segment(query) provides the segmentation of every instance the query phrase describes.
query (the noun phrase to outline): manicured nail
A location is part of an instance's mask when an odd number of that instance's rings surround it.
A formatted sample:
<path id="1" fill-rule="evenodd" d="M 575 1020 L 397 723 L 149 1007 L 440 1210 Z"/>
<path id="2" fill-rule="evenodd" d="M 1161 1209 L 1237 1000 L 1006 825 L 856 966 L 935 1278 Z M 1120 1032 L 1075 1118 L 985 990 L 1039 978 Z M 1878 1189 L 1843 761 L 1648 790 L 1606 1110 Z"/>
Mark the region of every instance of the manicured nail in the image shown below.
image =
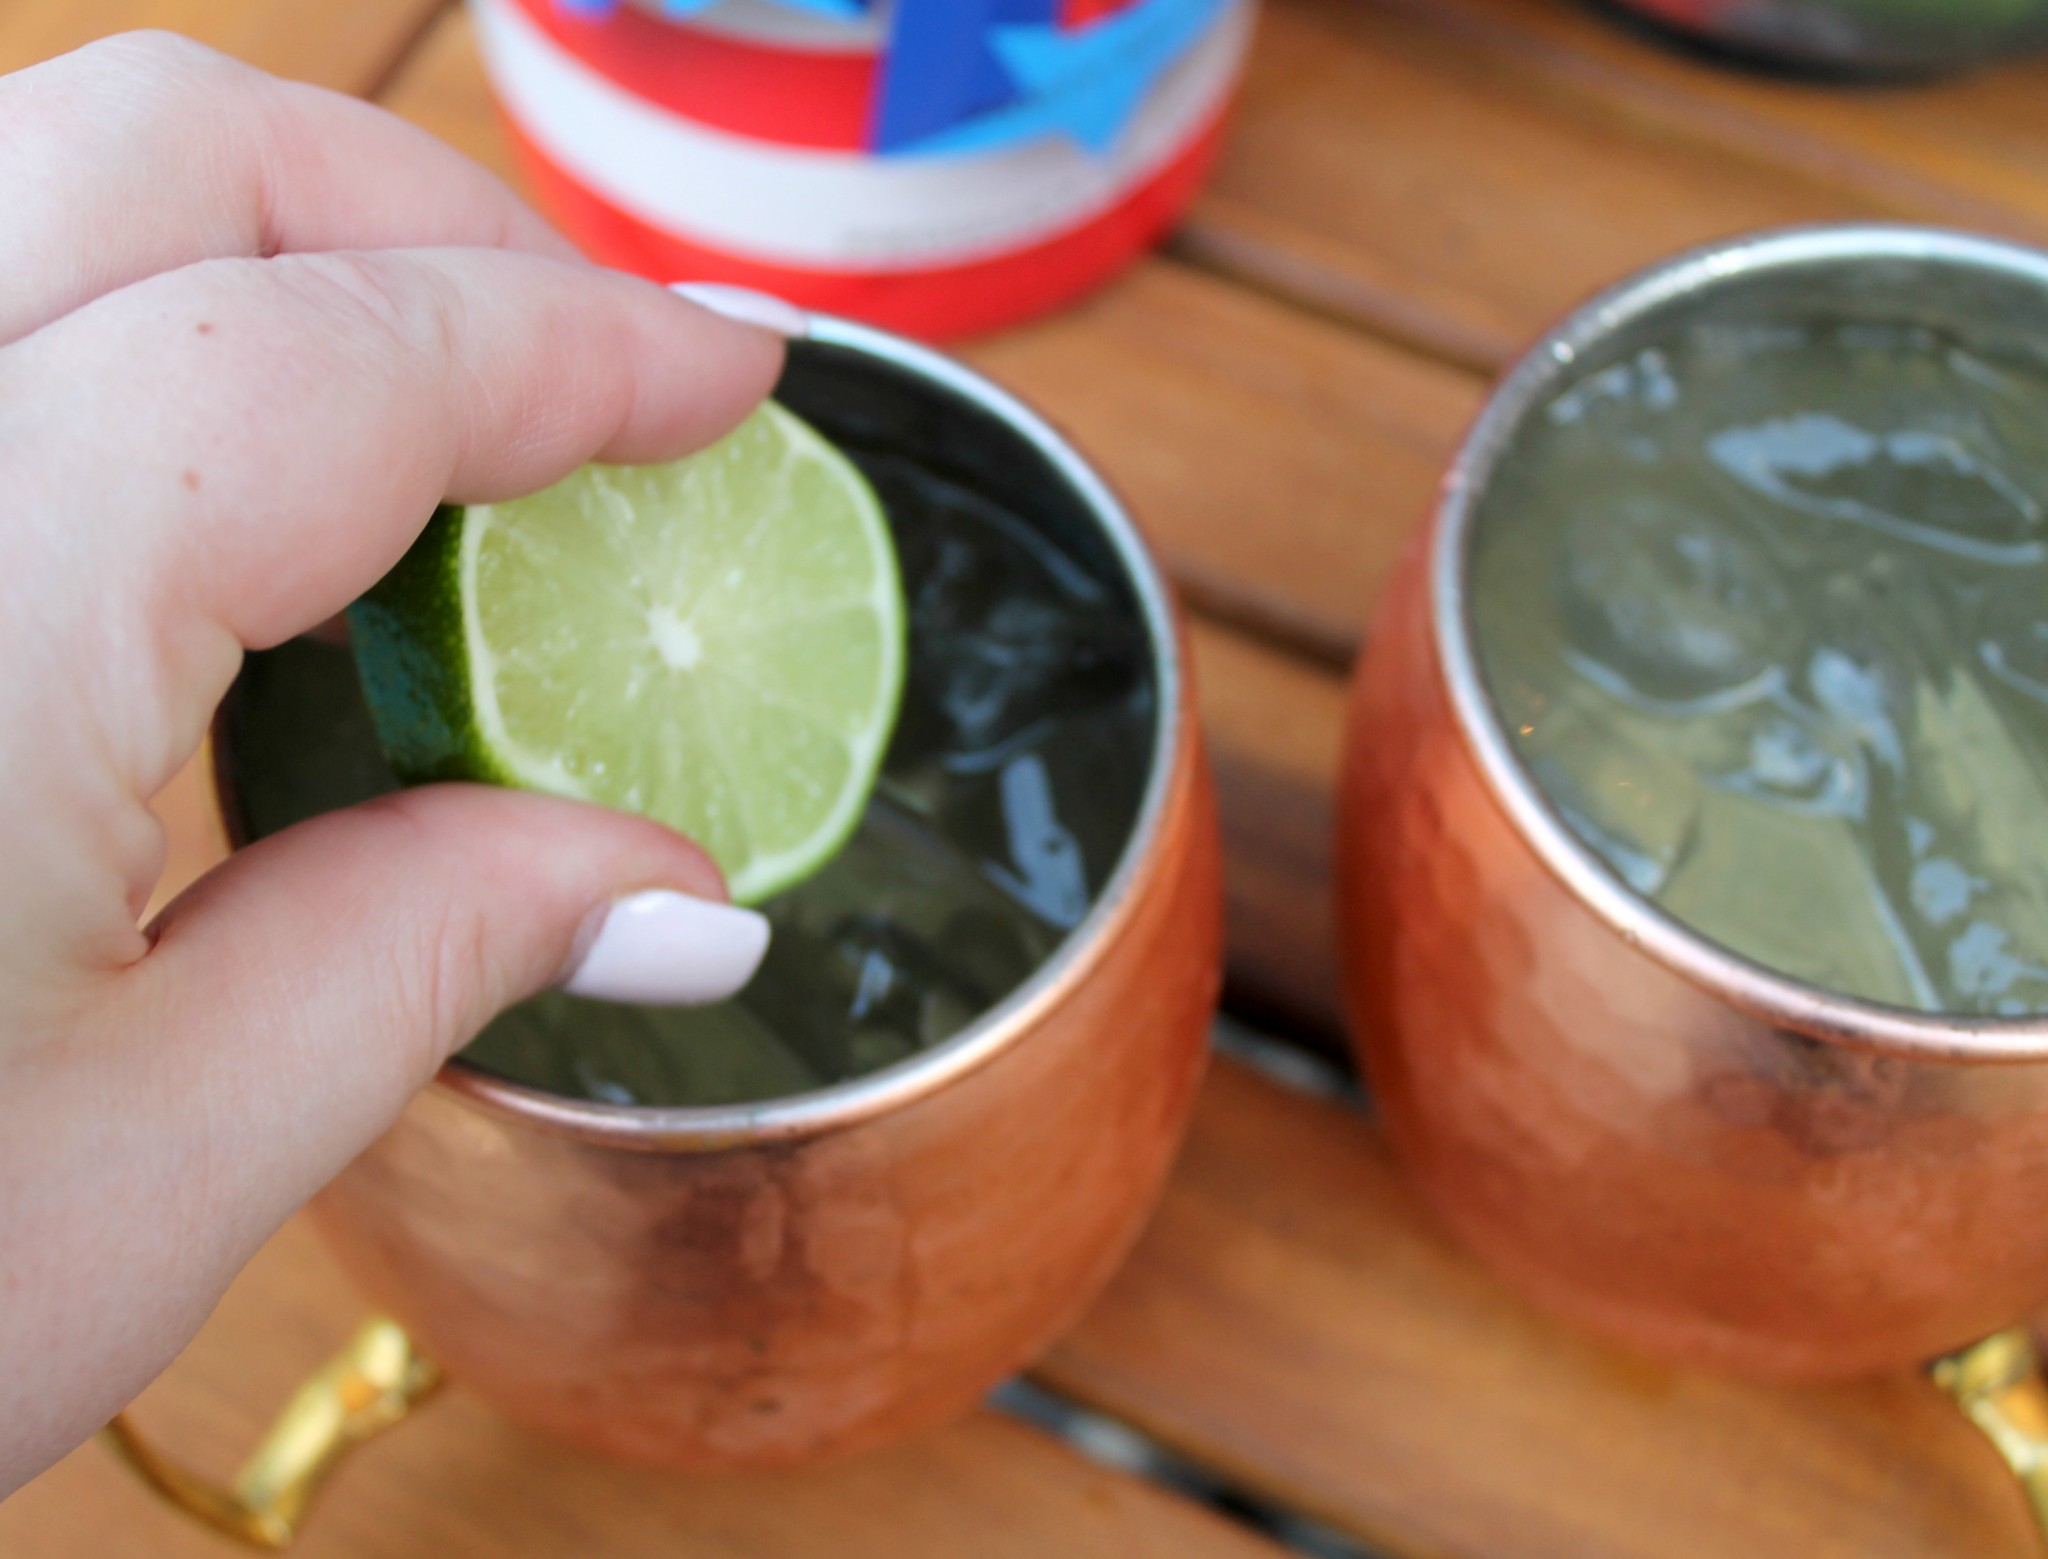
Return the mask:
<path id="1" fill-rule="evenodd" d="M 700 1005 L 726 1000 L 745 986 L 759 967 L 769 944 L 770 928 L 765 918 L 754 911 L 664 890 L 651 890 L 624 897 L 610 906 L 581 961 L 561 983 L 561 989 L 575 996 L 650 1005 Z"/>
<path id="2" fill-rule="evenodd" d="M 804 311 L 781 299 L 762 293 L 725 284 L 686 282 L 671 284 L 671 290 L 701 307 L 738 322 L 765 329 L 789 338 L 801 338 L 809 335 L 810 319 Z"/>

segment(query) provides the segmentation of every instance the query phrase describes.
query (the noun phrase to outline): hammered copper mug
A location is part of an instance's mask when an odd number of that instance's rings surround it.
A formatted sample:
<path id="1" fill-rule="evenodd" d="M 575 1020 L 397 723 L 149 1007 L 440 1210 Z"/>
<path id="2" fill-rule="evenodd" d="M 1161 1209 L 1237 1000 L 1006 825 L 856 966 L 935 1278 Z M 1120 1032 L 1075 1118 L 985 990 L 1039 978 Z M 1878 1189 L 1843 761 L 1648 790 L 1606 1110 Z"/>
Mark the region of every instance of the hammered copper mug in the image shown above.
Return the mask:
<path id="1" fill-rule="evenodd" d="M 954 362 L 881 332 L 822 319 L 793 352 L 779 396 L 843 442 L 908 449 L 976 491 L 993 492 L 1104 575 L 1146 625 L 1158 687 L 1145 797 L 1114 874 L 1084 920 L 1027 984 L 950 1041 L 878 1073 L 808 1095 L 718 1109 L 642 1110 L 569 1100 L 507 1084 L 457 1060 L 313 1206 L 318 1226 L 361 1291 L 398 1323 L 376 1322 L 299 1399 L 234 1490 L 212 1489 L 117 1423 L 114 1444 L 160 1491 L 219 1528 L 268 1547 L 289 1541 L 311 1490 L 347 1446 L 397 1421 L 443 1372 L 514 1421 L 617 1458 L 697 1471 L 765 1468 L 848 1454 L 909 1435 L 964 1411 L 1074 1322 L 1129 1247 L 1158 1193 L 1191 1111 L 1221 973 L 1220 840 L 1174 613 L 1165 585 L 1129 518 L 1092 469 L 1036 414 Z M 235 825 L 232 736 L 216 736 L 230 829 Z"/>
<path id="2" fill-rule="evenodd" d="M 1882 1007 L 1807 987 L 1723 950 L 1635 895 L 1564 825 L 1520 765 L 1494 711 L 1475 654 L 1464 578 L 1475 516 L 1530 416 L 1560 383 L 1625 359 L 1671 329 L 1698 321 L 1875 320 L 1921 323 L 2048 360 L 2048 254 L 1959 235 L 1896 226 L 1791 230 L 1740 239 L 1675 259 L 1600 296 L 1549 334 L 1503 379 L 1455 458 L 1433 519 L 1403 563 L 1356 674 L 1341 804 L 1338 874 L 1350 1020 L 1392 1143 L 1422 1195 L 1465 1245 L 1544 1306 L 1643 1352 L 1711 1369 L 1782 1380 L 1831 1380 L 1918 1365 L 2011 1326 L 2048 1298 L 2048 1018 L 1959 1018 Z M 2030 1479 L 2047 1520 L 2048 1403 L 2033 1380 L 2024 1333 L 2008 1333 L 1941 1371 Z"/>

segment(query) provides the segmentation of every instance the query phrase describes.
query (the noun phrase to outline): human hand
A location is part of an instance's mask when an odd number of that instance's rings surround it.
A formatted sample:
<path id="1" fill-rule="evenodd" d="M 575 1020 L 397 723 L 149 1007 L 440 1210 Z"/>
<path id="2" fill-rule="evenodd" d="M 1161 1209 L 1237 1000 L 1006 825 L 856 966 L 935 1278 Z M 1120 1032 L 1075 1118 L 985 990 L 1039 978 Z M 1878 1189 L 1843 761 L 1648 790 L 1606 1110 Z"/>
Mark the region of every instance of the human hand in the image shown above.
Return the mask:
<path id="1" fill-rule="evenodd" d="M 536 795 L 433 786 L 312 822 L 239 853 L 138 931 L 166 846 L 147 801 L 194 754 L 246 648 L 271 646 L 332 616 L 397 560 L 443 496 L 480 501 L 537 490 L 588 459 L 670 459 L 727 431 L 773 386 L 781 343 L 632 279 L 589 268 L 494 179 L 436 142 L 362 103 L 272 79 L 169 35 L 134 35 L 0 81 L 0 523 L 8 565 L 0 575 L 0 731 L 0 1160 L 0 1495 L 32 1476 L 108 1419 L 177 1353 L 239 1268 L 285 1217 L 380 1133 L 453 1050 L 504 1005 L 574 973 L 592 993 L 715 1000 L 745 981 L 766 942 L 759 917 L 724 906 L 720 876 L 695 847 L 651 822 Z"/>

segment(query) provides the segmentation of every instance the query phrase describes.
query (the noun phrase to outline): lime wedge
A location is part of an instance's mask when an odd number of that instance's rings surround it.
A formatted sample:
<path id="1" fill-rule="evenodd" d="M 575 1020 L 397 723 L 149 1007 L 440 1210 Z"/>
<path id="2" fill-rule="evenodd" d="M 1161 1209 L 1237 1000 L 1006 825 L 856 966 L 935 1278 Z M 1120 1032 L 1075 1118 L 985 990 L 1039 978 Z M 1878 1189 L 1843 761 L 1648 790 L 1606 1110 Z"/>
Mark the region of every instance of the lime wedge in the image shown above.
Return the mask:
<path id="1" fill-rule="evenodd" d="M 770 402 L 721 442 L 677 463 L 643 467 L 587 466 L 549 490 L 509 503 L 442 508 L 404 560 L 349 613 L 357 657 L 382 744 L 404 782 L 463 779 L 538 790 L 648 815 L 696 839 L 724 869 L 736 901 L 756 903 L 816 871 L 850 835 L 874 786 L 898 712 L 907 661 L 903 588 L 886 518 L 870 485 L 845 456 L 799 418 Z"/>

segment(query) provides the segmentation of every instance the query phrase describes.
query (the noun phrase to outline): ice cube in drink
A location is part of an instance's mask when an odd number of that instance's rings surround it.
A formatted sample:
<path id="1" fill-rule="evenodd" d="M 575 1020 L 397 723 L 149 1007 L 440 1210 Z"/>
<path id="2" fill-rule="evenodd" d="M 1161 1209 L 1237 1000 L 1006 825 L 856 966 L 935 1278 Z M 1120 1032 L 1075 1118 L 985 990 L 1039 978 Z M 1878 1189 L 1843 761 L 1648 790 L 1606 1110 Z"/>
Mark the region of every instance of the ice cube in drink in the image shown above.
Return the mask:
<path id="1" fill-rule="evenodd" d="M 470 1065 L 551 1093 L 621 1105 L 682 1106 L 747 1102 L 805 1092 L 885 1067 L 948 1040 L 1023 984 L 1081 921 L 1117 866 L 1139 812 L 1151 767 L 1159 690 L 1149 634 L 1126 579 L 1101 559 L 1080 556 L 1005 502 L 882 441 L 848 447 L 883 497 L 905 574 L 912 644 L 905 702 L 880 786 L 850 844 L 817 874 L 762 906 L 775 928 L 765 967 L 737 1000 L 699 1011 L 620 1007 L 549 993 L 492 1022 L 464 1054 Z M 229 706 L 240 822 L 252 838 L 393 788 L 346 649 L 299 641 L 251 658 Z"/>
<path id="2" fill-rule="evenodd" d="M 1711 940 L 1815 986 L 1902 1007 L 2005 1016 L 2048 1010 L 2048 371 L 1917 326 L 1821 320 L 1795 325 L 1699 324 L 1567 385 L 1530 419 L 1477 519 L 1471 564 L 1471 618 L 1484 676 L 1511 741 L 1563 821 L 1629 885 Z"/>

